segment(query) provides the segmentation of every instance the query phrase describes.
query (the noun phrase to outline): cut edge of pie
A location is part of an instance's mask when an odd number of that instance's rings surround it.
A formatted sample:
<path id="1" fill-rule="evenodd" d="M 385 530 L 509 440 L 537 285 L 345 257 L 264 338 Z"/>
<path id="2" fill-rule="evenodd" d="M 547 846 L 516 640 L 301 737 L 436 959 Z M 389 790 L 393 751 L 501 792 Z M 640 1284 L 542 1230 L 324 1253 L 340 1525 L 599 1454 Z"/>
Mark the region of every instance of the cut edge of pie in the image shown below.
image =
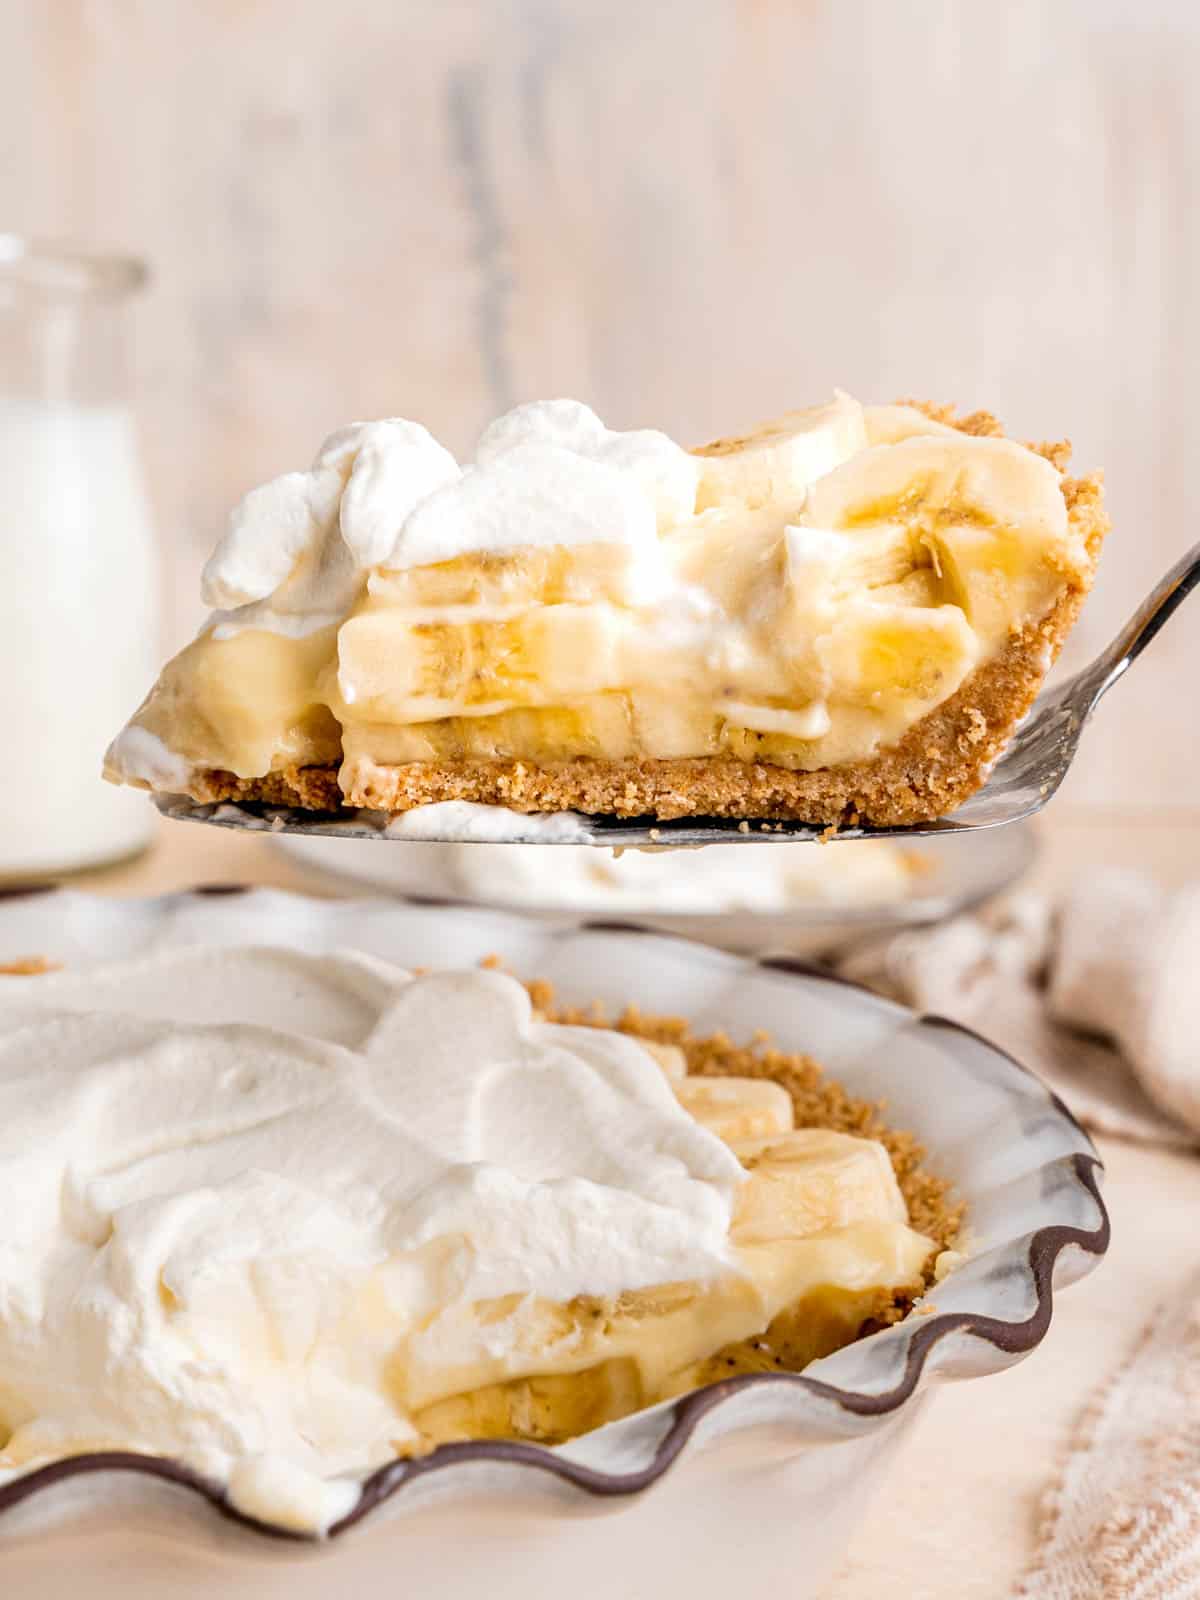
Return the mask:
<path id="1" fill-rule="evenodd" d="M 537 1013 L 550 1022 L 615 1030 L 653 1044 L 677 1047 L 684 1056 L 689 1076 L 760 1078 L 780 1083 L 792 1098 L 797 1127 L 816 1127 L 878 1141 L 888 1151 L 913 1229 L 931 1239 L 939 1252 L 953 1249 L 961 1238 L 966 1208 L 955 1196 L 953 1184 L 927 1167 L 928 1151 L 915 1133 L 889 1125 L 883 1104 L 857 1098 L 826 1072 L 818 1060 L 805 1052 L 780 1050 L 765 1030 L 743 1044 L 724 1033 L 696 1035 L 689 1020 L 679 1015 L 648 1014 L 631 1004 L 613 1019 L 599 1003 L 589 1007 L 559 1006 L 552 983 L 536 978 L 525 985 Z M 934 1282 L 934 1260 L 931 1256 L 925 1276 L 927 1286 Z M 492 957 L 482 965 L 504 967 Z"/>
<path id="2" fill-rule="evenodd" d="M 879 1106 L 852 1096 L 809 1055 L 776 1049 L 765 1034 L 739 1045 L 724 1034 L 696 1035 L 683 1017 L 648 1015 L 631 1006 L 613 1020 L 599 1005 L 588 1008 L 558 1006 L 552 984 L 537 979 L 525 985 L 538 1015 L 547 1021 L 621 1031 L 647 1044 L 681 1052 L 689 1079 L 758 1079 L 782 1085 L 792 1102 L 796 1129 L 820 1130 L 882 1144 L 907 1211 L 908 1226 L 932 1245 L 921 1272 L 909 1281 L 852 1289 L 817 1285 L 779 1312 L 760 1333 L 736 1339 L 672 1370 L 660 1390 L 644 1391 L 632 1360 L 617 1355 L 569 1372 L 531 1373 L 450 1394 L 413 1414 L 420 1436 L 408 1453 L 424 1454 L 442 1444 L 484 1438 L 506 1438 L 555 1445 L 667 1398 L 678 1397 L 724 1379 L 752 1374 L 799 1372 L 811 1362 L 908 1316 L 958 1258 L 966 1211 L 949 1182 L 928 1169 L 925 1149 L 913 1134 L 887 1126 Z M 588 1302 L 560 1309 L 586 1319 L 622 1316 L 624 1296 L 619 1302 Z M 630 1297 L 630 1303 L 661 1300 L 668 1321 L 673 1308 L 668 1285 Z M 494 956 L 483 965 L 504 968 Z"/>

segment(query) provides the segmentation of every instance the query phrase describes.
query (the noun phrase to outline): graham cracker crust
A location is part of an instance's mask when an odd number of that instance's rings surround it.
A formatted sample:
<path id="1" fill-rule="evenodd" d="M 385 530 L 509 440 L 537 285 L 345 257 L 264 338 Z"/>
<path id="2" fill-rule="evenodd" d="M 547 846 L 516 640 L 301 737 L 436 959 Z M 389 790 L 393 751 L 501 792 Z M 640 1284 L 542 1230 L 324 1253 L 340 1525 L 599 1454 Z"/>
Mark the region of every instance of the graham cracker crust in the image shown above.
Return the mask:
<path id="1" fill-rule="evenodd" d="M 1020 719 L 1028 712 L 1090 589 L 1098 551 L 1110 524 L 1103 508 L 1102 473 L 1062 481 L 1070 522 L 1083 539 L 1091 561 L 1086 574 L 1070 573 L 1063 595 L 1040 624 L 1013 631 L 1001 654 L 973 671 L 953 695 L 914 725 L 897 744 L 861 761 L 805 772 L 727 757 L 606 761 L 583 757 L 545 769 L 519 760 L 363 765 L 342 790 L 337 766 L 286 767 L 254 780 L 210 768 L 196 772 L 189 792 L 198 802 L 253 801 L 318 810 L 359 807 L 398 813 L 429 803 L 456 800 L 502 805 L 526 813 L 568 810 L 621 817 L 653 816 L 663 820 L 692 816 L 798 820 L 836 826 L 852 818 L 883 827 L 930 821 L 953 811 L 982 786 Z M 986 411 L 955 420 L 952 408 L 908 400 L 931 417 L 974 436 L 1003 436 L 1001 425 Z M 1062 472 L 1071 456 L 1067 442 L 1029 445 Z"/>
<path id="2" fill-rule="evenodd" d="M 41 976 L 60 969 L 60 964 L 40 955 L 19 958 L 0 964 L 0 976 Z"/>

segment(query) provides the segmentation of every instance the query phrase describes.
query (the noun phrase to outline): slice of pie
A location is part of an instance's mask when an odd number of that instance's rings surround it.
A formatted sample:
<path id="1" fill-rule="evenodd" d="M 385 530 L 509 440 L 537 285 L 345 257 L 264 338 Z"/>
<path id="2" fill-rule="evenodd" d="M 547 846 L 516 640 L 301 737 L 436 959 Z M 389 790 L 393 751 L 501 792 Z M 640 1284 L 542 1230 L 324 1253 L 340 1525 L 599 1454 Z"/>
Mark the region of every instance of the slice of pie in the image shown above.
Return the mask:
<path id="1" fill-rule="evenodd" d="M 501 804 L 517 810 L 673 817 L 696 815 L 906 824 L 945 815 L 977 789 L 1035 695 L 1089 589 L 1106 526 L 1099 477 L 1066 477 L 1067 444 L 1025 446 L 1003 438 L 995 419 L 912 404 L 865 407 L 842 393 L 833 401 L 689 453 L 658 432 L 610 432 L 588 408 L 566 400 L 520 407 L 490 426 L 465 469 L 421 427 L 399 419 L 351 426 L 326 441 L 309 472 L 286 474 L 244 499 L 204 573 L 204 597 L 215 611 L 197 639 L 175 658 L 107 755 L 109 778 L 213 801 L 251 799 L 327 810 L 344 805 L 397 812 L 448 798 Z"/>

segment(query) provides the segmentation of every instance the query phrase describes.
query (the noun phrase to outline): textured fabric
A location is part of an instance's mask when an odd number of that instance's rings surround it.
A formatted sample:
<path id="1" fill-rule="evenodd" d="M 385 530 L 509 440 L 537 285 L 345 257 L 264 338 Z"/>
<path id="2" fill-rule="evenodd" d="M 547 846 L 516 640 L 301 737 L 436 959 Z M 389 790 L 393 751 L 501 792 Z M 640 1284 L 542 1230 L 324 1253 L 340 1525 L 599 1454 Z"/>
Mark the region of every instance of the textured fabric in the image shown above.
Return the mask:
<path id="1" fill-rule="evenodd" d="M 1083 1120 L 1102 1133 L 1187 1149 L 1200 1144 L 1200 886 L 1167 895 L 1136 874 L 1101 870 L 1079 884 L 1054 908 L 1037 895 L 1018 895 L 980 915 L 875 941 L 841 958 L 839 971 L 917 1008 L 969 1023 L 1039 1073 Z M 1015 1591 L 1020 1600 L 1200 1600 L 1200 1279 L 1199 1275 L 1158 1310 L 1132 1357 L 1087 1406 L 1042 1504 L 1035 1563 Z"/>
<path id="2" fill-rule="evenodd" d="M 1134 1355 L 1086 1409 L 1056 1481 L 1044 1498 L 1038 1558 L 1014 1593 L 1023 1600 L 1194 1600 L 1200 1595 L 1200 1280 L 1199 1276 L 1159 1310 Z"/>
<path id="3" fill-rule="evenodd" d="M 979 915 L 872 941 L 841 957 L 837 970 L 925 1012 L 935 1012 L 973 1026 L 1038 1072 L 1082 1120 L 1100 1132 L 1191 1149 L 1200 1139 L 1200 886 L 1166 895 L 1135 874 L 1109 870 L 1093 874 L 1054 908 L 1038 895 L 1019 894 Z"/>

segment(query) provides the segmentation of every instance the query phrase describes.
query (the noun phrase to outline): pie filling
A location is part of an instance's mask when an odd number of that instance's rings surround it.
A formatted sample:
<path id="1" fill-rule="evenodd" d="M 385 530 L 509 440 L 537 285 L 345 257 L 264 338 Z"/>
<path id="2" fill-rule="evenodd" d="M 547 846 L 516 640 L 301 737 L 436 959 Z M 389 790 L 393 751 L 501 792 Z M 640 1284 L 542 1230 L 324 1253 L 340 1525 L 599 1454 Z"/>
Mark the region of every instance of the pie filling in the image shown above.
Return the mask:
<path id="1" fill-rule="evenodd" d="M 98 970 L 0 979 L 0 1099 L 9 1136 L 0 1155 L 0 1190 L 11 1222 L 0 1248 L 0 1482 L 67 1455 L 114 1447 L 174 1457 L 221 1486 L 244 1511 L 318 1531 L 346 1513 L 365 1472 L 449 1440 L 505 1437 L 555 1443 L 669 1397 L 736 1373 L 798 1369 L 854 1339 L 870 1319 L 894 1320 L 922 1290 L 957 1223 L 943 1206 L 909 1211 L 914 1159 L 896 1167 L 877 1125 L 806 1062 L 696 1041 L 685 1051 L 602 1026 L 547 1020 L 513 978 L 480 971 L 415 976 L 362 956 L 309 957 L 265 948 L 211 952 L 183 949 Z M 826 1108 L 840 1127 L 793 1124 Z"/>
<path id="2" fill-rule="evenodd" d="M 1093 556 L 1069 514 L 1060 473 L 1050 459 L 1008 439 L 964 433 L 910 406 L 868 407 L 845 397 L 692 453 L 656 433 L 609 433 L 587 409 L 568 401 L 521 407 L 487 430 L 474 463 L 462 471 L 410 423 L 361 424 L 328 442 L 309 474 L 291 474 L 247 497 L 207 570 L 205 595 L 219 608 L 199 636 L 168 667 L 107 760 L 113 779 L 187 790 L 196 772 L 219 771 L 248 781 L 291 768 L 337 767 L 347 800 L 358 804 L 381 768 L 517 760 L 552 769 L 585 758 L 607 763 L 713 759 L 809 772 L 863 760 L 891 747 L 1011 642 L 1038 628 L 1064 594 L 1087 587 Z"/>
<path id="3" fill-rule="evenodd" d="M 716 1108 L 693 1102 L 692 1111 L 715 1132 L 741 1124 L 789 1130 L 727 1141 L 749 1174 L 738 1198 L 729 1236 L 737 1269 L 710 1282 L 674 1282 L 606 1298 L 583 1296 L 562 1305 L 516 1296 L 463 1308 L 458 1317 L 437 1316 L 432 1333 L 415 1332 L 391 1369 L 419 1437 L 414 1449 L 466 1437 L 519 1437 L 553 1443 L 719 1378 L 757 1371 L 797 1369 L 853 1340 L 868 1319 L 919 1293 L 934 1244 L 908 1226 L 907 1213 L 888 1156 L 879 1143 L 821 1129 L 791 1130 L 791 1109 L 783 1092 L 763 1104 L 770 1082 L 725 1078 L 696 1085 L 704 1091 L 720 1087 Z M 504 1354 L 480 1358 L 480 1344 L 496 1336 Z"/>

